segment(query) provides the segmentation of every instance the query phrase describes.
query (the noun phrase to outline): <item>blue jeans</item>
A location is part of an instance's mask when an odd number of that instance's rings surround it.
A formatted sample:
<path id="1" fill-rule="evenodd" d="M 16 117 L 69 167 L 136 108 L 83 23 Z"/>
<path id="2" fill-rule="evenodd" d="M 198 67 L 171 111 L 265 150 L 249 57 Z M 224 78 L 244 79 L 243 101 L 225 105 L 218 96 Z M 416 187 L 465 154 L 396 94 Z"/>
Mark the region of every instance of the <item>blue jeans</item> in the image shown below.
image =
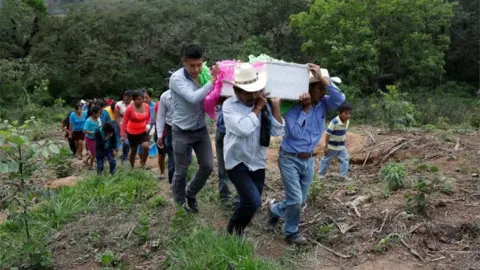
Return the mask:
<path id="1" fill-rule="evenodd" d="M 99 149 L 96 149 L 97 174 L 102 174 L 104 169 L 104 163 L 105 157 L 107 158 L 110 166 L 110 174 L 114 174 L 116 166 L 116 161 L 114 157 L 113 156 L 113 150 L 110 149 L 108 150 L 99 151 Z"/>
<path id="2" fill-rule="evenodd" d="M 241 235 L 246 227 L 250 222 L 256 211 L 261 205 L 261 197 L 263 190 L 265 179 L 265 169 L 261 169 L 254 171 L 250 171 L 248 167 L 242 163 L 229 170 L 226 171 L 231 181 L 237 190 L 241 201 L 237 204 L 236 209 L 233 215 L 230 219 L 227 230 L 230 234 L 234 233 Z"/>
<path id="3" fill-rule="evenodd" d="M 348 173 L 349 169 L 349 155 L 346 148 L 341 149 L 343 150 L 328 150 L 328 151 L 327 155 L 322 158 L 320 162 L 320 166 L 319 173 L 321 175 L 325 175 L 329 166 L 330 162 L 334 157 L 338 157 L 338 158 L 340 162 L 340 177 L 346 177 Z"/>
<path id="4" fill-rule="evenodd" d="M 278 160 L 278 164 L 284 186 L 285 196 L 284 200 L 271 206 L 271 210 L 274 215 L 285 218 L 284 229 L 284 235 L 289 236 L 298 233 L 302 203 L 306 201 L 309 189 L 312 183 L 314 175 L 314 158 L 310 158 L 305 160 L 300 159 L 287 154 L 281 150 Z"/>

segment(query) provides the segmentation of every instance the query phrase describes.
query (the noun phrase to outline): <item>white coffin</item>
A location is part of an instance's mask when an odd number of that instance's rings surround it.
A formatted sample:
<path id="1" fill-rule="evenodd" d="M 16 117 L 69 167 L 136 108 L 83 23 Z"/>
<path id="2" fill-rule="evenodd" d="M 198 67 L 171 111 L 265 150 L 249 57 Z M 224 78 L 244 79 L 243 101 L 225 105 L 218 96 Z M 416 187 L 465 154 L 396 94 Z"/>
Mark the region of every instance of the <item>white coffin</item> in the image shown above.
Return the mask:
<path id="1" fill-rule="evenodd" d="M 308 92 L 310 73 L 307 64 L 301 64 L 282 62 L 276 62 L 266 61 L 267 82 L 266 91 L 270 93 L 270 97 L 280 98 L 286 100 L 297 100 L 302 93 Z M 234 94 L 233 87 L 229 84 L 223 83 L 221 96 L 231 96 Z M 328 71 L 325 69 L 321 69 L 322 76 L 329 77 Z"/>

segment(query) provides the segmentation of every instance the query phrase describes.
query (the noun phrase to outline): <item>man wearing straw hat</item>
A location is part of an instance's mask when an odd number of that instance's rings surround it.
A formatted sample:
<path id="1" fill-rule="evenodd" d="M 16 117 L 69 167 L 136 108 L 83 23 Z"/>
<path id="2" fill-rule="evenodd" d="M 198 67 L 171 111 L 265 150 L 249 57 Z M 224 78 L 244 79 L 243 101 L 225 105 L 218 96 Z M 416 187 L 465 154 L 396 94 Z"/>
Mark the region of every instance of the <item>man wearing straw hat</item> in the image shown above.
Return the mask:
<path id="1" fill-rule="evenodd" d="M 241 63 L 236 66 L 234 72 L 234 81 L 223 81 L 233 86 L 235 95 L 224 102 L 223 107 L 223 117 L 226 129 L 226 134 L 224 140 L 224 158 L 228 176 L 238 192 L 240 199 L 235 211 L 229 222 L 227 230 L 231 234 L 242 235 L 246 227 L 253 217 L 256 211 L 261 205 L 261 196 L 265 180 L 266 152 L 271 136 L 279 136 L 283 133 L 284 122 L 280 112 L 280 99 L 271 99 L 267 103 L 267 95 L 264 91 L 267 83 L 267 78 L 264 72 L 257 74 L 253 66 L 247 63 Z"/>
<path id="2" fill-rule="evenodd" d="M 174 112 L 172 122 L 172 132 L 175 168 L 172 185 L 172 192 L 175 202 L 183 206 L 186 211 L 197 213 L 199 211 L 196 196 L 198 192 L 202 189 L 214 168 L 213 155 L 210 137 L 205 122 L 205 113 L 203 107 L 203 100 L 208 93 L 212 90 L 218 71 L 216 67 L 212 68 L 212 72 L 211 81 L 202 86 L 199 77 L 203 64 L 203 49 L 197 45 L 188 45 L 182 51 L 182 60 L 184 67 L 174 72 L 170 78 L 170 86 L 173 103 L 173 108 Z M 194 177 L 187 186 L 186 181 L 189 161 L 189 157 L 192 147 L 196 155 L 199 167 Z"/>
<path id="3" fill-rule="evenodd" d="M 336 86 L 327 79 L 321 75 L 320 67 L 313 64 L 309 64 L 312 75 L 310 79 L 309 92 L 302 94 L 299 98 L 299 104 L 288 111 L 285 115 L 286 126 L 285 131 L 279 154 L 278 163 L 284 186 L 285 194 L 285 199 L 279 203 L 271 204 L 269 208 L 269 219 L 268 224 L 270 229 L 273 231 L 281 216 L 285 219 L 283 229 L 286 240 L 289 244 L 302 245 L 308 242 L 299 232 L 299 226 L 302 204 L 306 201 L 309 188 L 312 182 L 314 175 L 314 167 L 315 155 L 314 150 L 320 140 L 325 128 L 325 119 L 327 111 L 335 110 L 338 107 L 345 101 L 345 97 Z"/>

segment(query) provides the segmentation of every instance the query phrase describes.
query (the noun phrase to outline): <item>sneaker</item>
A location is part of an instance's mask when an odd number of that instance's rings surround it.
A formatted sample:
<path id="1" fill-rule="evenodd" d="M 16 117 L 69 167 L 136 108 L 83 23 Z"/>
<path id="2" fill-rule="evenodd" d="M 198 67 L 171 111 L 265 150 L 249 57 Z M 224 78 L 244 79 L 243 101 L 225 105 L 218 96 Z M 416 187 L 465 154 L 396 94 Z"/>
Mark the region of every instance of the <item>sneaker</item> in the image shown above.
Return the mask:
<path id="1" fill-rule="evenodd" d="M 306 245 L 308 242 L 308 240 L 300 234 L 298 233 L 291 235 L 286 237 L 285 239 L 288 244 L 293 245 Z"/>
<path id="2" fill-rule="evenodd" d="M 162 180 L 165 179 L 165 174 L 161 174 L 158 178 L 158 180 Z"/>
<path id="3" fill-rule="evenodd" d="M 320 174 L 318 174 L 318 180 L 326 180 L 326 175 Z"/>
<path id="4" fill-rule="evenodd" d="M 275 229 L 277 225 L 279 222 L 280 218 L 274 214 L 271 210 L 271 208 L 272 204 L 269 204 L 268 211 L 268 217 L 267 230 L 271 232 L 275 231 Z"/>
<path id="5" fill-rule="evenodd" d="M 198 204 L 196 198 L 188 197 L 188 196 L 186 197 L 187 201 L 188 208 L 190 208 L 191 212 L 196 213 L 200 212 L 199 211 Z"/>

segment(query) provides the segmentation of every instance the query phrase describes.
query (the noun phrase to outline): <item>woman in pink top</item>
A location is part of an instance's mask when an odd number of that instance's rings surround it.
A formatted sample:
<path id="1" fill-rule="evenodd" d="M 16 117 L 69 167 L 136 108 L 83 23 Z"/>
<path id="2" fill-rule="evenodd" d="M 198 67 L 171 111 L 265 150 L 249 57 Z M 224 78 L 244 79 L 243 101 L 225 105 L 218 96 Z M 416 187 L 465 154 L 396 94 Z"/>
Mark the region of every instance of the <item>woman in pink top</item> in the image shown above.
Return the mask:
<path id="1" fill-rule="evenodd" d="M 129 161 L 133 169 L 138 146 L 138 145 L 142 145 L 142 152 L 140 162 L 141 167 L 144 168 L 148 155 L 149 141 L 149 137 L 147 133 L 147 125 L 149 125 L 151 120 L 150 110 L 149 105 L 143 102 L 143 93 L 139 91 L 135 91 L 132 96 L 134 102 L 126 108 L 121 126 L 121 142 L 124 143 L 126 135 L 130 145 Z"/>

